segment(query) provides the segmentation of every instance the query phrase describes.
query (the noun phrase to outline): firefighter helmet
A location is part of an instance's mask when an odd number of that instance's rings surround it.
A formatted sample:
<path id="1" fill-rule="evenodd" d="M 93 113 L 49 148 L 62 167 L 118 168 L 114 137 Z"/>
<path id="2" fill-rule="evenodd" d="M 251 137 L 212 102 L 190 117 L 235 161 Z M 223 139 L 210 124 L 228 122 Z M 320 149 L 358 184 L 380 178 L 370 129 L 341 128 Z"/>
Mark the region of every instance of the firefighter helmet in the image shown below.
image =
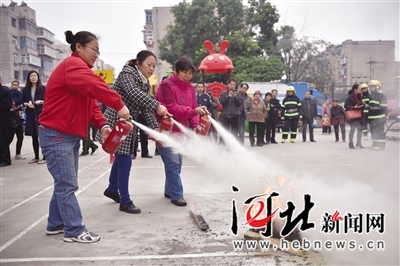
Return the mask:
<path id="1" fill-rule="evenodd" d="M 368 83 L 369 86 L 376 86 L 381 87 L 381 83 L 377 80 L 370 80 Z"/>
<path id="2" fill-rule="evenodd" d="M 364 83 L 363 83 L 359 86 L 361 89 L 368 88 L 368 85 Z"/>
<path id="3" fill-rule="evenodd" d="M 289 88 L 288 86 L 286 91 L 289 92 L 295 92 L 295 88 L 293 86 L 289 86 Z"/>

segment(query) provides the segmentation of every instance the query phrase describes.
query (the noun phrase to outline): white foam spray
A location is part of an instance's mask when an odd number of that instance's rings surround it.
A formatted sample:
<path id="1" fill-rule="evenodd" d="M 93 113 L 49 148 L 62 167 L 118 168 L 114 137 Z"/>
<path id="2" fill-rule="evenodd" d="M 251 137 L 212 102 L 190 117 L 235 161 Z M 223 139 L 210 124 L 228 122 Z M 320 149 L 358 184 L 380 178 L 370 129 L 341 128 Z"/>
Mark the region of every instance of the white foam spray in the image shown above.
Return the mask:
<path id="1" fill-rule="evenodd" d="M 365 246 L 363 252 L 357 249 L 353 251 L 328 251 L 322 248 L 321 252 L 327 264 L 342 265 L 398 265 L 398 229 L 398 217 L 389 214 L 398 213 L 398 203 L 381 193 L 377 193 L 373 188 L 365 184 L 350 181 L 337 184 L 327 183 L 319 178 L 310 176 L 307 171 L 294 173 L 281 164 L 249 149 L 244 148 L 240 143 L 215 120 L 211 120 L 213 125 L 224 140 L 225 146 L 216 144 L 210 138 L 198 135 L 174 120 L 175 125 L 179 127 L 183 134 L 170 134 L 160 133 L 135 122 L 138 127 L 144 130 L 157 140 L 162 142 L 164 147 L 170 147 L 176 152 L 184 155 L 205 166 L 204 172 L 216 178 L 212 186 L 221 186 L 226 193 L 232 192 L 231 187 L 234 183 L 240 190 L 239 194 L 232 194 L 232 198 L 236 199 L 238 203 L 253 195 L 265 193 L 267 186 L 280 193 L 279 201 L 283 204 L 282 208 L 286 211 L 286 201 L 291 200 L 296 206 L 294 217 L 303 210 L 305 193 L 312 195 L 312 202 L 316 203 L 311 212 L 309 220 L 315 223 L 315 228 L 301 234 L 308 239 L 325 241 L 330 240 L 356 240 L 358 245 L 364 244 L 369 240 L 384 240 L 386 244 L 385 251 L 367 251 Z M 387 215 L 385 223 L 387 233 L 381 235 L 374 232 L 370 234 L 325 234 L 320 232 L 322 216 L 326 212 L 332 214 L 336 209 L 340 210 L 342 216 L 348 213 L 385 212 Z M 286 178 L 285 185 L 281 185 L 277 178 L 282 175 Z"/>

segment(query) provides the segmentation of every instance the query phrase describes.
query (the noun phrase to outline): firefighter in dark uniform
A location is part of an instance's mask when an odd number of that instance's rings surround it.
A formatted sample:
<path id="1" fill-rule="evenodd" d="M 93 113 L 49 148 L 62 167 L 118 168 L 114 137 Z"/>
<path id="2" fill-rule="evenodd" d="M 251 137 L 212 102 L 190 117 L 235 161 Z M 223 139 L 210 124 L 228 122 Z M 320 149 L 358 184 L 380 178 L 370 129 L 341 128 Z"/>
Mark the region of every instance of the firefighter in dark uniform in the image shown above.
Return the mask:
<path id="1" fill-rule="evenodd" d="M 369 103 L 367 107 L 368 111 L 368 120 L 370 124 L 372 142 L 372 146 L 367 148 L 371 148 L 375 150 L 385 149 L 386 141 L 385 126 L 386 122 L 387 110 L 388 105 L 387 104 L 387 100 L 386 96 L 378 91 L 381 87 L 381 83 L 377 80 L 371 80 L 368 84 L 370 92 L 370 98 Z"/>
<path id="2" fill-rule="evenodd" d="M 282 120 L 284 120 L 284 125 L 282 133 L 282 138 L 281 143 L 285 143 L 285 141 L 288 137 L 290 132 L 291 143 L 295 143 L 294 142 L 297 135 L 297 130 L 300 113 L 299 115 L 299 108 L 301 105 L 299 98 L 295 94 L 295 89 L 292 85 L 287 88 L 287 94 L 283 101 L 281 106 L 283 111 Z"/>
<path id="3" fill-rule="evenodd" d="M 368 140 L 368 117 L 368 112 L 369 112 L 368 108 L 364 108 L 363 111 L 363 115 L 361 124 L 362 128 L 362 133 L 364 137 L 364 140 Z M 363 82 L 360 86 L 362 94 L 362 101 L 364 105 L 365 106 L 369 104 L 370 96 L 369 90 L 368 89 L 368 85 L 364 83 Z"/>

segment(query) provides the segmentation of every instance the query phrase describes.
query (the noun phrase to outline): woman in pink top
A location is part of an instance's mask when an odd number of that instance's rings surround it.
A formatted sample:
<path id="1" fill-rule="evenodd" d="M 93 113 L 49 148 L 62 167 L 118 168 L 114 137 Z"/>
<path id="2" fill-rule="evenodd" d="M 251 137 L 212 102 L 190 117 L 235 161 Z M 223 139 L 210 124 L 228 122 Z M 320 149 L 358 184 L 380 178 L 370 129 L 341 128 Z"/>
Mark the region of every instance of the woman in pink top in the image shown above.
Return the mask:
<path id="1" fill-rule="evenodd" d="M 331 112 L 332 104 L 331 104 L 329 99 L 328 98 L 322 108 L 322 116 L 323 118 L 325 113 L 326 114 L 329 116 L 327 117 L 331 117 Z M 327 133 L 331 134 L 331 126 L 328 127 L 328 131 Z"/>
<path id="2" fill-rule="evenodd" d="M 199 115 L 203 115 L 206 114 L 206 106 L 198 107 L 195 95 L 195 91 L 192 85 L 191 80 L 196 69 L 192 60 L 188 57 L 180 57 L 175 65 L 175 73 L 170 77 L 162 81 L 156 93 L 156 98 L 161 104 L 165 106 L 170 114 L 172 114 L 174 119 L 185 126 L 195 129 L 198 125 L 199 121 Z M 164 164 L 166 177 L 165 184 L 164 196 L 170 199 L 172 203 L 178 206 L 186 206 L 187 204 L 183 197 L 183 188 L 180 175 L 182 166 L 182 155 L 173 153 L 172 149 L 167 147 L 158 147 L 158 149 Z M 176 125 L 174 125 L 172 132 L 181 132 Z"/>

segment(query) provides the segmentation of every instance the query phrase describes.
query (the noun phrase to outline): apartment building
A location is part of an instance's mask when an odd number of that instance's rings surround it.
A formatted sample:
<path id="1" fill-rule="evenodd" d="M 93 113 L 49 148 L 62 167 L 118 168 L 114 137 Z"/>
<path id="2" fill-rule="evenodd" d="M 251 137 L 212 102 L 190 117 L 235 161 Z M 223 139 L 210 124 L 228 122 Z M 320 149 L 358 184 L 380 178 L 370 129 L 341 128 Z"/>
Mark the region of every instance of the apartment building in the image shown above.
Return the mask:
<path id="1" fill-rule="evenodd" d="M 338 84 L 337 85 L 343 89 L 348 89 L 355 83 L 366 83 L 372 79 L 376 79 L 380 81 L 385 92 L 387 94 L 391 97 L 398 98 L 399 96 L 400 79 L 398 78 L 399 74 L 399 62 L 395 60 L 395 40 L 360 41 L 346 40 L 341 44 L 331 48 L 332 53 L 337 63 L 336 67 Z"/>
<path id="2" fill-rule="evenodd" d="M 0 10 L 0 23 L 1 27 L 0 36 L 1 43 L 0 48 L 0 74 L 5 84 L 9 84 L 13 80 L 19 80 L 22 84 L 26 79 L 27 75 L 30 70 L 35 70 L 38 72 L 42 65 L 42 61 L 38 53 L 36 30 L 37 30 L 36 21 L 36 12 L 25 3 L 22 3 L 19 7 L 17 3 L 11 2 L 9 6 L 1 5 Z"/>
<path id="3" fill-rule="evenodd" d="M 154 7 L 151 9 L 146 9 L 145 12 L 146 24 L 145 22 L 143 33 L 143 41 L 146 46 L 146 49 L 152 51 L 156 56 L 158 60 L 158 64 L 155 73 L 156 78 L 158 83 L 162 80 L 162 77 L 166 75 L 166 72 L 172 69 L 171 65 L 167 62 L 163 61 L 159 58 L 159 41 L 165 36 L 167 32 L 166 27 L 174 22 L 174 16 L 171 12 L 171 7 Z"/>
<path id="4" fill-rule="evenodd" d="M 36 22 L 36 11 L 23 2 L 19 5 L 12 1 L 8 6 L 2 4 L 0 8 L 0 43 L 0 75 L 5 85 L 9 87 L 13 80 L 18 80 L 22 86 L 25 84 L 28 72 L 34 70 L 39 73 L 42 83 L 46 84 L 53 70 L 60 62 L 71 54 L 70 45 L 61 42 L 55 39 L 55 34 L 48 29 L 37 25 Z M 105 63 L 102 59 L 98 58 L 93 69 L 115 70 L 113 66 Z"/>

